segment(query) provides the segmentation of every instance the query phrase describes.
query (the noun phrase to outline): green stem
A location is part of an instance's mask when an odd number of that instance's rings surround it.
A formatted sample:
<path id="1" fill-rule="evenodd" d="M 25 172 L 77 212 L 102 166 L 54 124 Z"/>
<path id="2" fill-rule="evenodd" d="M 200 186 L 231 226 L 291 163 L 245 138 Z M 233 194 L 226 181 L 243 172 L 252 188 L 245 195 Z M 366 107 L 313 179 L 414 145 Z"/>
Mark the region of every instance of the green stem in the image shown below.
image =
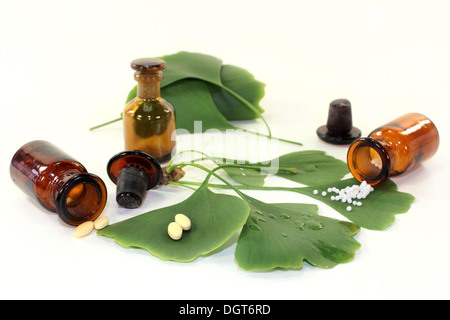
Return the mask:
<path id="1" fill-rule="evenodd" d="M 119 121 L 122 120 L 122 115 L 121 117 L 114 120 L 112 120 L 108 122 L 89 128 L 91 129 L 88 130 L 92 131 L 96 129 L 100 128 Z"/>
<path id="2" fill-rule="evenodd" d="M 217 166 L 222 167 L 231 167 L 247 169 L 259 170 L 271 167 L 269 165 L 255 164 L 241 164 L 231 163 L 221 164 L 217 164 L 216 160 L 224 159 L 225 158 L 212 157 L 208 155 L 203 152 L 195 150 L 185 150 L 176 154 L 169 162 L 166 170 L 169 174 L 176 167 L 182 168 L 198 161 L 209 160 L 216 164 Z M 196 159 L 195 159 L 190 162 L 185 162 L 187 163 L 182 162 L 180 163 L 172 164 L 173 161 L 177 156 L 187 152 L 199 153 L 205 157 Z M 296 174 L 297 170 L 296 168 L 282 167 L 278 167 L 277 170 L 282 172 Z"/>
<path id="3" fill-rule="evenodd" d="M 208 155 L 205 153 L 200 151 L 194 150 L 190 149 L 192 150 L 184 150 L 177 153 L 168 163 L 166 171 L 169 173 L 176 167 L 180 167 L 181 166 L 183 167 L 191 163 L 184 163 L 172 164 L 173 160 L 178 156 L 184 153 L 190 152 L 191 153 L 198 153 L 204 156 L 205 158 L 196 159 L 190 162 L 192 163 L 195 161 L 205 160 L 206 159 L 210 160 L 214 162 L 213 158 Z"/>
<path id="4" fill-rule="evenodd" d="M 245 129 L 241 128 L 238 128 L 241 130 L 247 133 L 252 134 L 263 136 L 269 139 L 273 140 L 277 140 L 292 144 L 299 145 L 299 146 L 303 146 L 303 144 L 302 143 L 290 140 L 276 137 L 270 136 L 269 135 L 260 133 Z"/>
<path id="5" fill-rule="evenodd" d="M 282 187 L 280 187 L 250 186 L 234 185 L 233 187 L 238 189 L 241 190 L 248 190 L 269 191 L 297 191 L 303 187 L 298 188 Z M 181 185 L 185 185 L 190 186 L 188 185 L 199 186 L 203 184 L 204 183 L 199 182 L 189 181 L 179 181 L 173 184 Z M 231 188 L 227 186 L 229 185 L 216 184 L 212 184 L 208 183 L 208 186 L 214 188 L 226 189 L 230 189 Z"/>
<path id="6" fill-rule="evenodd" d="M 188 185 L 188 184 L 181 183 L 178 181 L 179 182 L 173 181 L 169 181 L 168 183 L 172 185 L 176 185 L 181 186 L 185 188 L 189 189 L 193 191 L 196 191 L 197 189 Z"/>
<path id="7" fill-rule="evenodd" d="M 256 113 L 257 113 L 264 123 L 268 131 L 268 137 L 271 138 L 272 138 L 271 130 L 268 124 L 265 119 L 259 111 L 250 103 L 245 99 L 236 93 L 232 90 L 225 86 L 220 87 L 222 88 L 233 96 L 244 104 Z"/>
<path id="8" fill-rule="evenodd" d="M 209 180 L 212 175 L 224 183 L 228 188 L 229 189 L 231 189 L 237 193 L 241 198 L 245 200 L 245 195 L 241 192 L 234 186 L 232 185 L 227 181 L 215 173 L 216 170 L 221 169 L 221 167 L 217 167 L 211 170 L 201 165 L 193 163 L 188 164 L 195 167 L 196 167 L 205 171 L 208 172 L 208 176 L 206 177 L 204 181 L 201 185 L 205 183 L 209 185 Z"/>

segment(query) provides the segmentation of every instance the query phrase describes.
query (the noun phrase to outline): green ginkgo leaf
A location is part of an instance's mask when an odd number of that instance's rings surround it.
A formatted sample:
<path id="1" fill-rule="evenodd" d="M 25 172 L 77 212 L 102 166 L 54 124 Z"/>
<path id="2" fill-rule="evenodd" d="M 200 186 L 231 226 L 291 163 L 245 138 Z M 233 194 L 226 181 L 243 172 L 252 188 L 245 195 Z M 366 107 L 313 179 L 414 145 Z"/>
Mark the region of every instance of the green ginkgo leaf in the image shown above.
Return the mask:
<path id="1" fill-rule="evenodd" d="M 184 51 L 162 57 L 168 65 L 164 71 L 164 78 L 161 83 L 161 96 L 170 102 L 174 106 L 177 116 L 177 128 L 186 130 L 194 134 L 194 121 L 202 121 L 203 132 L 211 128 L 222 130 L 231 128 L 236 129 L 227 120 L 247 120 L 261 117 L 263 110 L 258 104 L 265 94 L 263 83 L 255 79 L 253 75 L 244 69 L 230 65 L 223 65 L 221 60 L 213 56 Z M 126 104 L 137 96 L 137 86 L 133 86 L 126 99 Z M 91 128 L 92 130 L 122 119 L 122 115 L 119 119 Z"/>
<path id="2" fill-rule="evenodd" d="M 407 212 L 415 198 L 411 194 L 399 192 L 396 184 L 390 180 L 386 181 L 383 185 L 375 187 L 373 192 L 369 194 L 367 198 L 358 201 L 362 201 L 362 206 L 351 205 L 351 212 L 346 209 L 350 205 L 346 202 L 331 200 L 331 194 L 322 197 L 321 193 L 331 187 L 335 187 L 340 189 L 360 183 L 355 179 L 354 178 L 332 182 L 322 185 L 318 185 L 301 188 L 290 188 L 289 190 L 307 195 L 317 199 L 325 203 L 337 211 L 355 224 L 363 228 L 374 230 L 384 230 L 395 221 L 395 215 Z M 319 190 L 318 195 L 314 194 L 314 190 Z"/>
<path id="3" fill-rule="evenodd" d="M 245 120 L 259 118 L 263 109 L 258 105 L 264 94 L 264 84 L 258 81 L 247 71 L 241 68 L 229 65 L 222 66 L 222 61 L 215 57 L 203 54 L 182 51 L 174 54 L 161 57 L 167 64 L 161 84 L 161 95 L 173 105 L 177 114 L 177 128 L 187 129 L 191 133 L 195 132 L 190 130 L 194 121 L 202 121 L 204 130 L 215 128 L 213 123 L 209 122 L 211 114 L 214 118 L 224 117 L 228 120 Z M 126 103 L 137 97 L 137 87 L 135 86 L 128 95 Z M 202 82 L 203 86 L 196 85 L 196 96 L 191 93 L 191 82 Z M 193 97 L 188 101 L 183 100 L 186 95 Z M 172 90 L 173 85 L 177 85 L 176 89 Z M 221 126 L 215 129 L 222 130 Z M 202 113 L 206 109 L 208 113 Z"/>
<path id="4" fill-rule="evenodd" d="M 221 71 L 221 81 L 223 85 L 241 96 L 255 107 L 256 111 L 248 108 L 238 99 L 220 86 L 210 85 L 209 89 L 214 102 L 219 111 L 229 120 L 246 120 L 258 118 L 263 111 L 259 104 L 265 93 L 265 84 L 255 79 L 255 78 L 251 73 L 244 69 L 233 65 L 223 65 Z"/>
<path id="5" fill-rule="evenodd" d="M 247 220 L 249 212 L 249 205 L 237 197 L 223 194 L 217 194 L 210 191 L 204 183 L 187 199 L 177 204 L 149 212 L 111 225 L 98 231 L 98 235 L 114 238 L 116 242 L 124 246 L 144 249 L 161 259 L 182 262 L 188 262 L 194 260 L 198 257 L 209 253 L 220 247 L 236 233 L 240 230 Z M 168 236 L 167 229 L 169 223 L 174 221 L 174 217 L 177 213 L 182 213 L 191 219 L 191 230 L 184 232 L 182 238 L 177 241 L 173 240 Z"/>
<path id="6" fill-rule="evenodd" d="M 166 63 L 166 67 L 164 71 L 164 78 L 161 83 L 161 87 L 169 85 L 180 80 L 190 78 L 205 81 L 217 85 L 221 85 L 221 74 L 222 60 L 210 55 L 183 51 L 181 51 L 175 54 L 167 55 L 161 57 Z"/>
<path id="7" fill-rule="evenodd" d="M 162 89 L 165 98 L 175 106 L 179 106 L 176 109 L 176 117 L 177 129 L 183 129 L 188 131 L 189 133 L 193 133 L 197 130 L 204 132 L 211 129 L 224 130 L 237 128 L 228 121 L 217 109 L 208 90 L 208 85 L 199 80 L 182 80 Z"/>
<path id="8" fill-rule="evenodd" d="M 319 185 L 331 181 L 335 181 L 340 179 L 348 173 L 348 168 L 346 163 L 333 157 L 328 155 L 324 151 L 308 150 L 290 153 L 271 160 L 267 162 L 250 163 L 247 161 L 243 161 L 220 158 L 214 158 L 217 164 L 231 163 L 245 165 L 241 167 L 223 167 L 227 174 L 234 180 L 242 185 L 259 187 L 264 185 L 264 181 L 268 174 L 271 173 L 283 178 L 306 185 Z M 295 169 L 295 174 L 289 170 L 280 170 L 280 168 L 291 169 Z"/>
<path id="9" fill-rule="evenodd" d="M 251 208 L 249 218 L 242 230 L 235 251 L 235 257 L 238 264 L 242 269 L 250 271 L 261 270 L 271 270 L 277 268 L 302 268 L 304 260 L 312 265 L 323 268 L 331 268 L 339 264 L 351 261 L 360 245 L 353 237 L 358 233 L 359 227 L 352 223 L 337 220 L 317 215 L 317 206 L 308 204 L 287 203 L 279 204 L 270 204 L 245 196 Z"/>

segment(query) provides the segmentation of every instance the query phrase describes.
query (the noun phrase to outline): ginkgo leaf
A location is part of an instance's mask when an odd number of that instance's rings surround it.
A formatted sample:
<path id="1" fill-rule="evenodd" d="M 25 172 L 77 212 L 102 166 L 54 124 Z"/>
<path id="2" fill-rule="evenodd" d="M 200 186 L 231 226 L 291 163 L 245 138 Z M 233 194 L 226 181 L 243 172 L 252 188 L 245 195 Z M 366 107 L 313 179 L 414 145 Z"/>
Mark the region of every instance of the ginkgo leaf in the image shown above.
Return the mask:
<path id="1" fill-rule="evenodd" d="M 208 103 L 209 110 L 214 110 L 229 120 L 245 120 L 259 118 L 263 109 L 258 105 L 264 94 L 264 84 L 258 81 L 245 69 L 229 65 L 222 66 L 222 61 L 215 57 L 203 54 L 182 51 L 178 53 L 161 57 L 166 61 L 167 66 L 164 72 L 164 78 L 161 83 L 161 96 L 172 103 L 177 113 L 193 111 L 198 115 L 202 115 L 203 107 Z M 187 105 L 183 99 L 184 95 L 190 91 L 188 84 L 192 81 L 196 82 L 200 81 L 206 84 L 201 89 L 198 103 Z M 188 129 L 183 125 L 191 120 L 191 116 L 185 119 L 178 115 L 177 120 L 177 128 Z M 136 85 L 128 95 L 126 102 L 132 101 L 137 95 Z M 176 90 L 176 95 L 166 93 L 174 84 L 183 90 Z M 213 127 L 207 121 L 209 119 L 197 118 L 206 123 L 207 128 Z M 182 81 L 182 86 L 177 82 Z M 178 122 L 180 118 L 182 122 Z"/>
<path id="2" fill-rule="evenodd" d="M 193 133 L 194 121 L 202 121 L 203 132 L 211 128 L 222 130 L 234 128 L 227 120 L 247 120 L 261 117 L 263 110 L 258 104 L 264 95 L 264 84 L 256 79 L 247 70 L 230 65 L 223 65 L 221 60 L 213 56 L 197 53 L 183 51 L 174 54 L 161 57 L 166 61 L 167 66 L 164 72 L 164 78 L 161 83 L 161 96 L 167 100 L 174 106 L 177 116 L 177 128 Z M 126 104 L 137 96 L 137 86 L 133 86 L 126 99 Z M 109 122 L 103 125 L 122 120 L 122 115 L 120 118 Z M 100 125 L 91 128 L 91 130 L 104 126 Z"/>
<path id="3" fill-rule="evenodd" d="M 321 193 L 331 187 L 335 187 L 340 189 L 360 183 L 356 179 L 352 178 L 328 183 L 324 185 L 318 185 L 301 188 L 291 188 L 290 190 L 310 196 L 323 202 L 333 208 L 348 219 L 357 225 L 363 228 L 375 230 L 384 230 L 395 221 L 395 215 L 407 212 L 415 198 L 411 194 L 399 192 L 396 184 L 390 180 L 387 181 L 382 185 L 375 187 L 373 192 L 369 194 L 367 198 L 361 200 L 362 206 L 351 205 L 351 211 L 346 210 L 350 204 L 346 202 L 331 200 L 331 194 L 322 197 Z M 314 190 L 319 190 L 318 195 L 314 194 Z"/>
<path id="4" fill-rule="evenodd" d="M 331 181 L 335 181 L 345 176 L 348 172 L 348 168 L 345 162 L 328 155 L 324 151 L 309 150 L 305 151 L 300 151 L 286 154 L 266 162 L 249 163 L 248 161 L 244 161 L 220 158 L 215 158 L 216 163 L 220 164 L 227 163 L 246 165 L 241 167 L 223 167 L 223 170 L 234 180 L 242 185 L 253 186 L 263 186 L 265 178 L 270 173 L 283 178 L 306 185 L 317 185 Z M 295 169 L 295 173 L 284 170 L 278 168 Z"/>
<path id="5" fill-rule="evenodd" d="M 201 130 L 201 132 L 205 132 L 210 129 L 224 130 L 229 129 L 238 129 L 228 121 L 217 109 L 208 91 L 208 85 L 199 80 L 182 80 L 162 89 L 162 91 L 166 99 L 176 106 L 176 123 L 177 129 L 184 129 L 193 134 L 197 130 Z M 202 126 L 196 128 L 196 122 Z"/>
<path id="6" fill-rule="evenodd" d="M 220 247 L 236 233 L 240 230 L 247 220 L 249 212 L 249 207 L 246 202 L 234 196 L 214 193 L 205 184 L 200 187 L 187 199 L 177 204 L 149 212 L 111 225 L 98 231 L 98 235 L 114 238 L 116 242 L 124 246 L 144 249 L 161 259 L 182 262 L 188 262 L 213 251 Z M 191 221 L 191 230 L 183 232 L 182 238 L 177 241 L 171 239 L 167 232 L 168 224 L 174 221 L 174 216 L 179 213 L 184 213 Z"/>
<path id="7" fill-rule="evenodd" d="M 161 83 L 161 88 L 183 79 L 193 78 L 214 84 L 218 86 L 222 86 L 221 79 L 221 74 L 222 60 L 219 59 L 213 56 L 199 53 L 181 51 L 175 54 L 167 55 L 161 57 L 166 63 L 166 67 L 164 71 L 164 78 Z"/>
<path id="8" fill-rule="evenodd" d="M 258 118 L 260 114 L 264 111 L 259 104 L 265 93 L 265 84 L 255 79 L 255 78 L 251 73 L 244 69 L 233 65 L 223 65 L 221 71 L 221 81 L 224 86 L 232 90 L 240 95 L 254 106 L 258 112 L 256 112 L 246 107 L 241 101 L 219 86 L 214 85 L 210 85 L 209 88 L 212 98 L 219 111 L 229 120 L 246 120 Z"/>
<path id="9" fill-rule="evenodd" d="M 250 197 L 246 196 L 251 209 L 249 218 L 242 230 L 235 251 L 235 258 L 238 264 L 242 269 L 250 271 L 261 270 L 270 270 L 278 268 L 302 268 L 304 260 L 314 266 L 325 268 L 332 268 L 338 264 L 351 261 L 360 244 L 352 237 L 358 233 L 359 229 L 355 224 L 317 215 L 317 206 L 306 204 L 287 203 L 279 204 L 268 204 Z"/>

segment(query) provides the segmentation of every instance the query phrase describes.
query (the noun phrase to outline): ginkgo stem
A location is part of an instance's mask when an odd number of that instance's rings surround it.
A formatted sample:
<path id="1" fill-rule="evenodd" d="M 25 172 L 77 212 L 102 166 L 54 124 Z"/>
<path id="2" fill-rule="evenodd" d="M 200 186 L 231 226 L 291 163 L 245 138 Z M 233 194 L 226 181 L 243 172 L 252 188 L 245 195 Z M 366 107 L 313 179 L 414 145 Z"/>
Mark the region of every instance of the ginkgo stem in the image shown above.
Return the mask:
<path id="1" fill-rule="evenodd" d="M 169 162 L 167 166 L 166 171 L 168 173 L 172 172 L 175 167 L 179 167 L 181 168 L 189 165 L 198 161 L 209 160 L 211 161 L 220 167 L 232 167 L 245 169 L 262 170 L 272 168 L 268 165 L 258 164 L 245 164 L 233 163 L 217 164 L 216 160 L 227 160 L 225 159 L 216 157 L 212 157 L 203 152 L 195 150 L 185 150 L 176 154 Z M 198 153 L 204 156 L 203 158 L 194 159 L 189 162 L 183 162 L 175 164 L 172 164 L 173 160 L 178 156 L 182 154 L 187 152 L 194 153 Z M 278 167 L 276 171 L 282 172 L 296 174 L 297 170 L 296 168 L 282 167 Z"/>
<path id="2" fill-rule="evenodd" d="M 234 97 L 244 104 L 253 111 L 258 114 L 258 115 L 264 123 L 268 131 L 268 137 L 271 138 L 272 138 L 271 130 L 267 122 L 260 112 L 250 103 L 245 99 L 239 95 L 237 94 L 232 90 L 225 86 L 220 87 L 222 88 L 229 93 Z"/>
<path id="3" fill-rule="evenodd" d="M 275 137 L 273 137 L 270 132 L 270 134 L 266 134 L 255 132 L 254 131 L 242 128 L 238 129 L 241 130 L 246 133 L 253 134 L 266 137 L 269 139 L 274 140 L 278 140 L 284 142 L 301 146 L 303 146 L 303 144 L 299 142 L 281 138 Z M 122 115 L 121 117 L 93 127 L 89 128 L 89 132 L 103 127 L 108 125 L 123 120 Z"/>
<path id="4" fill-rule="evenodd" d="M 121 117 L 114 120 L 109 121 L 105 123 L 95 126 L 90 128 L 89 131 L 93 131 L 94 130 L 108 125 L 119 121 L 122 120 L 122 115 Z"/>
<path id="5" fill-rule="evenodd" d="M 224 179 L 218 175 L 213 171 L 215 171 L 222 168 L 223 167 L 217 167 L 211 170 L 201 165 L 193 163 L 188 164 L 195 167 L 196 167 L 205 171 L 208 172 L 208 176 L 205 179 L 203 183 L 204 183 L 208 184 L 210 177 L 213 176 L 220 180 L 221 181 L 230 189 L 231 189 L 237 193 L 241 198 L 245 200 L 245 196 L 236 188 Z"/>
<path id="6" fill-rule="evenodd" d="M 247 190 L 270 191 L 298 191 L 303 188 L 302 187 L 296 188 L 289 187 L 263 186 L 250 186 L 234 185 L 233 188 L 229 187 L 227 183 L 227 185 L 219 184 L 214 184 L 208 183 L 208 186 L 213 188 L 228 189 L 232 189 L 236 188 L 240 190 Z M 183 181 L 173 182 L 171 180 L 170 184 L 183 186 L 187 186 L 191 185 L 195 186 L 199 186 L 203 184 L 202 182 L 187 181 Z"/>
<path id="7" fill-rule="evenodd" d="M 247 133 L 252 134 L 253 134 L 265 137 L 271 140 L 278 140 L 284 142 L 301 146 L 303 146 L 303 144 L 299 142 L 286 139 L 275 137 L 271 135 L 270 136 L 266 134 L 260 133 L 245 129 L 241 128 L 238 129 L 241 130 Z"/>

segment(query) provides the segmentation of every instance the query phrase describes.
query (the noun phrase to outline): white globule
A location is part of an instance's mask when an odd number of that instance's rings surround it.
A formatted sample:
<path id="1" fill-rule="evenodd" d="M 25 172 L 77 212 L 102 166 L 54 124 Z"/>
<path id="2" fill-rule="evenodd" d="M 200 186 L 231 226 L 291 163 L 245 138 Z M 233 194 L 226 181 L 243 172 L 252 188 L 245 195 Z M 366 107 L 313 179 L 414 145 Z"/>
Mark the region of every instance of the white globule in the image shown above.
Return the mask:
<path id="1" fill-rule="evenodd" d="M 352 204 L 354 206 L 362 206 L 362 202 L 357 200 L 364 199 L 375 189 L 364 180 L 360 185 L 356 185 L 348 186 L 343 189 L 339 189 L 335 187 L 330 187 L 326 190 L 330 193 L 333 192 L 338 195 L 332 195 L 330 199 L 334 201 L 340 201 L 344 203 Z M 348 206 L 346 211 L 351 211 L 353 207 Z M 323 191 L 321 196 L 326 196 L 327 192 Z M 313 194 L 319 194 L 318 190 L 314 190 Z"/>

